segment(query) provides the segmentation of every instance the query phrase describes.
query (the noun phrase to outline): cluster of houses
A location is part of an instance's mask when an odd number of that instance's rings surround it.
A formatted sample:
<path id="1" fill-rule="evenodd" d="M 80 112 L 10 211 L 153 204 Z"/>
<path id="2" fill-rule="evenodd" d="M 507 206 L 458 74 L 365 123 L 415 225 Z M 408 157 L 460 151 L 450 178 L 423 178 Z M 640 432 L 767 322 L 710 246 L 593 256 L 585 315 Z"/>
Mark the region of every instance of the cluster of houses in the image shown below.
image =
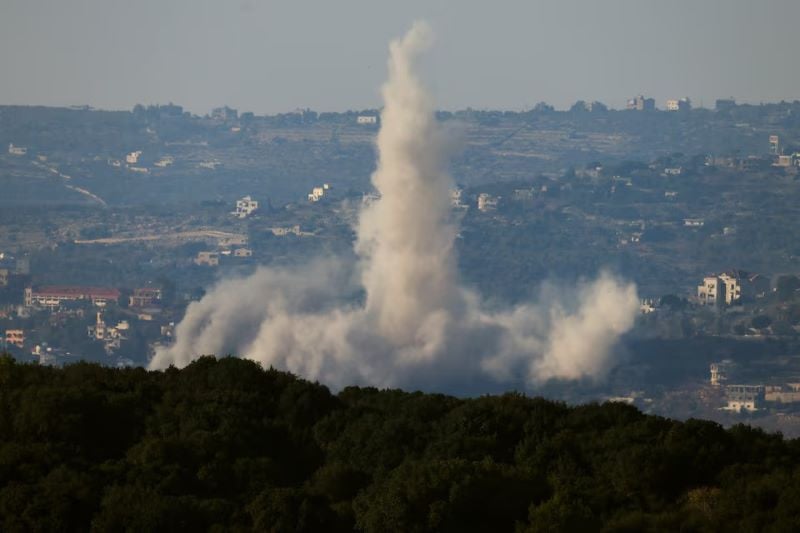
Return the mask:
<path id="1" fill-rule="evenodd" d="M 106 353 L 111 355 L 120 348 L 122 342 L 126 340 L 130 329 L 130 323 L 124 319 L 113 325 L 107 325 L 103 317 L 103 310 L 111 303 L 119 304 L 123 293 L 116 288 L 72 286 L 39 286 L 25 288 L 24 305 L 29 308 L 47 309 L 52 312 L 75 313 L 75 303 L 89 303 L 97 309 L 95 324 L 88 326 L 88 336 L 93 339 L 102 342 Z M 161 311 L 160 304 L 162 293 L 161 288 L 141 287 L 132 290 L 127 297 L 128 312 L 141 320 L 151 320 Z M 21 350 L 27 347 L 28 338 L 24 329 L 7 329 L 3 338 L 6 348 L 13 346 Z M 31 354 L 44 356 L 52 355 L 52 349 L 38 345 L 31 347 Z"/>
<path id="2" fill-rule="evenodd" d="M 800 403 L 800 382 L 792 381 L 784 383 L 758 384 L 746 384 L 745 381 L 753 381 L 753 379 L 747 379 L 747 372 L 738 364 L 731 360 L 723 360 L 710 364 L 710 384 L 712 388 L 719 389 L 724 395 L 725 405 L 720 409 L 735 412 L 753 412 L 772 407 L 779 407 L 784 405 Z"/>
<path id="3" fill-rule="evenodd" d="M 770 278 L 759 274 L 752 274 L 739 270 L 705 276 L 702 283 L 698 285 L 696 294 L 698 303 L 705 306 L 724 307 L 739 304 L 744 301 L 756 299 L 765 296 L 770 290 L 771 283 Z"/>
<path id="4" fill-rule="evenodd" d="M 88 326 L 87 331 L 89 338 L 102 342 L 105 351 L 107 355 L 111 355 L 121 347 L 122 341 L 127 340 L 127 335 L 130 329 L 130 323 L 126 320 L 119 321 L 115 326 L 110 326 L 105 323 L 102 312 L 98 311 L 96 315 L 96 321 L 94 325 Z"/>

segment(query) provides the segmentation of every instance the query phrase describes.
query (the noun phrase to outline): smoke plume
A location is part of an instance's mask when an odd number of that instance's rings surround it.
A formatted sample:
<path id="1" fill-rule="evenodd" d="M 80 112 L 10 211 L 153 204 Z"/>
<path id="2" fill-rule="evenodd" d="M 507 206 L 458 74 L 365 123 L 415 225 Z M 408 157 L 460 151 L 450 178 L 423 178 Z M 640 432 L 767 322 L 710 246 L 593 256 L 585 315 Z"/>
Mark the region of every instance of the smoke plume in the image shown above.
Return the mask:
<path id="1" fill-rule="evenodd" d="M 222 281 L 198 302 L 191 303 L 182 322 L 177 326 L 175 344 L 158 348 L 149 367 L 184 366 L 200 354 L 236 354 L 337 387 L 353 384 L 475 391 L 488 382 L 536 385 L 550 379 L 602 379 L 613 365 L 612 350 L 619 336 L 631 328 L 639 305 L 635 288 L 604 273 L 596 280 L 565 291 L 544 291 L 539 301 L 498 312 L 485 310 L 479 295 L 459 283 L 454 246 L 457 231 L 450 212 L 449 191 L 453 182 L 447 171 L 449 137 L 435 119 L 433 103 L 415 73 L 415 58 L 430 45 L 431 33 L 427 25 L 417 22 L 403 38 L 390 44 L 387 81 L 382 90 L 384 105 L 377 142 L 379 158 L 372 180 L 380 198 L 361 210 L 357 228 L 358 267 L 324 259 L 300 270 L 260 269 L 247 278 Z M 351 298 L 361 288 L 365 298 Z"/>

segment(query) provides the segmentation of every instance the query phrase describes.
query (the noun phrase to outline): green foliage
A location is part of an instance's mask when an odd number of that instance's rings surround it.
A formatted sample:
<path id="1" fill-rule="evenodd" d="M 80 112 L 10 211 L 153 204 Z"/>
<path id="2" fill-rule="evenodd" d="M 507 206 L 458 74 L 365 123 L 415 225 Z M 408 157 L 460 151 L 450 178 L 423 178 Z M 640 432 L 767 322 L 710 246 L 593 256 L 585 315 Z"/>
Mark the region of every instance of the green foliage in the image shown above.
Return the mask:
<path id="1" fill-rule="evenodd" d="M 334 396 L 324 387 L 243 359 L 203 357 L 182 370 L 111 369 L 84 363 L 58 368 L 20 364 L 5 356 L 0 359 L 0 531 L 331 531 L 419 532 L 434 531 L 797 531 L 800 527 L 800 443 L 742 425 L 728 429 L 700 419 L 681 422 L 643 414 L 631 406 L 615 403 L 572 406 L 517 394 L 460 399 L 442 395 L 349 387 Z"/>

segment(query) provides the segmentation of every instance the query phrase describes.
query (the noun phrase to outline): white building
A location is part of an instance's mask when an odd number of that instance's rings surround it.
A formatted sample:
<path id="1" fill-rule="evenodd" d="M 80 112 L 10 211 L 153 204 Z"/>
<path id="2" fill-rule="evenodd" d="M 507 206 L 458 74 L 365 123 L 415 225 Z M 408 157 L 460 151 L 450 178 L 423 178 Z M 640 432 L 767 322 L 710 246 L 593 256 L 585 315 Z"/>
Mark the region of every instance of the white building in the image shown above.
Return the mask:
<path id="1" fill-rule="evenodd" d="M 125 158 L 126 162 L 127 163 L 131 165 L 137 164 L 141 155 L 142 155 L 142 151 L 138 150 L 127 154 Z"/>
<path id="2" fill-rule="evenodd" d="M 700 305 L 726 306 L 731 305 L 740 301 L 742 296 L 742 284 L 739 277 L 724 272 L 723 274 L 705 277 L 702 284 L 697 287 L 697 294 Z"/>
<path id="3" fill-rule="evenodd" d="M 359 115 L 356 120 L 358 125 L 375 125 L 378 121 L 378 117 L 374 115 Z"/>
<path id="4" fill-rule="evenodd" d="M 19 348 L 24 348 L 25 338 L 24 330 L 20 329 L 6 329 L 5 332 L 5 344 L 15 346 Z"/>
<path id="5" fill-rule="evenodd" d="M 102 313 L 98 311 L 95 325 L 88 326 L 87 331 L 89 338 L 103 342 L 105 351 L 109 355 L 120 348 L 122 341 L 127 339 L 126 335 L 130 328 L 128 321 L 122 320 L 115 326 L 107 326 L 102 317 Z"/>
<path id="6" fill-rule="evenodd" d="M 311 202 L 319 202 L 331 188 L 331 187 L 327 182 L 320 187 L 314 187 L 311 193 L 308 194 L 308 200 Z"/>
<path id="7" fill-rule="evenodd" d="M 219 253 L 215 252 L 205 251 L 200 251 L 194 261 L 196 265 L 203 266 L 210 266 L 214 267 L 219 265 Z"/>
<path id="8" fill-rule="evenodd" d="M 780 155 L 780 137 L 777 135 L 769 135 L 769 150 L 772 155 Z"/>
<path id="9" fill-rule="evenodd" d="M 496 210 L 498 205 L 498 198 L 491 195 L 487 193 L 479 193 L 477 201 L 477 207 L 479 211 L 486 212 Z"/>
<path id="10" fill-rule="evenodd" d="M 649 314 L 657 311 L 657 307 L 658 303 L 656 299 L 650 298 L 640 299 L 640 314 Z"/>
<path id="11" fill-rule="evenodd" d="M 753 412 L 762 407 L 765 400 L 765 389 L 763 385 L 727 385 L 725 389 L 727 400 L 726 410 L 738 412 L 743 411 Z"/>
<path id="12" fill-rule="evenodd" d="M 161 158 L 156 162 L 154 164 L 156 167 L 165 168 L 174 164 L 174 157 L 170 156 L 165 156 Z"/>
<path id="13" fill-rule="evenodd" d="M 459 188 L 450 190 L 450 203 L 452 207 L 457 208 L 465 207 L 462 201 L 463 190 Z"/>
<path id="14" fill-rule="evenodd" d="M 27 154 L 27 149 L 26 147 L 16 146 L 12 143 L 10 143 L 8 149 L 8 153 L 12 155 L 23 156 Z"/>
<path id="15" fill-rule="evenodd" d="M 236 208 L 233 214 L 241 219 L 245 218 L 251 214 L 259 208 L 259 204 L 258 201 L 254 200 L 248 195 L 236 201 Z"/>
<path id="16" fill-rule="evenodd" d="M 735 364 L 730 360 L 724 360 L 710 365 L 710 385 L 717 387 L 723 385 L 730 377 L 731 374 L 735 367 Z"/>
<path id="17" fill-rule="evenodd" d="M 651 111 L 655 110 L 655 100 L 652 98 L 645 98 L 642 94 L 636 97 L 627 101 L 626 109 L 630 110 L 643 111 Z"/>
<path id="18" fill-rule="evenodd" d="M 691 109 L 691 103 L 690 98 L 686 97 L 685 98 L 675 99 L 671 99 L 667 100 L 666 105 L 667 111 L 680 111 L 687 110 Z"/>
<path id="19" fill-rule="evenodd" d="M 274 227 L 270 228 L 271 232 L 276 236 L 284 236 L 292 234 L 299 236 L 301 235 L 300 225 L 295 225 L 290 227 Z"/>

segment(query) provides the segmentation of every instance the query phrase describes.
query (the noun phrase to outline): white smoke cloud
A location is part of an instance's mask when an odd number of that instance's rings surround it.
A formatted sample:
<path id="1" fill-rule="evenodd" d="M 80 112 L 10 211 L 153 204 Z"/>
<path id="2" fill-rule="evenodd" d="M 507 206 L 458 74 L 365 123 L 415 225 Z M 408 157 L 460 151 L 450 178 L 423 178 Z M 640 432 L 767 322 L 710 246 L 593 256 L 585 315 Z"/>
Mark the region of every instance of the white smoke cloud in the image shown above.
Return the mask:
<path id="1" fill-rule="evenodd" d="M 613 364 L 612 350 L 619 336 L 631 328 L 639 306 L 635 288 L 606 274 L 565 294 L 543 294 L 539 303 L 531 303 L 500 312 L 486 311 L 479 296 L 459 283 L 454 245 L 457 230 L 450 215 L 449 192 L 453 182 L 447 171 L 450 139 L 435 119 L 433 103 L 415 73 L 414 60 L 431 42 L 429 26 L 417 22 L 403 38 L 390 44 L 389 78 L 383 88 L 384 107 L 377 142 L 379 161 L 372 180 L 381 197 L 361 211 L 357 228 L 358 268 L 328 260 L 293 271 L 262 268 L 249 277 L 221 282 L 200 301 L 190 304 L 182 322 L 177 326 L 175 344 L 158 349 L 149 367 L 184 366 L 200 354 L 236 354 L 337 387 L 354 384 L 474 391 L 481 382 L 538 384 L 549 379 L 602 379 Z M 362 301 L 352 297 L 361 288 L 366 296 Z"/>

